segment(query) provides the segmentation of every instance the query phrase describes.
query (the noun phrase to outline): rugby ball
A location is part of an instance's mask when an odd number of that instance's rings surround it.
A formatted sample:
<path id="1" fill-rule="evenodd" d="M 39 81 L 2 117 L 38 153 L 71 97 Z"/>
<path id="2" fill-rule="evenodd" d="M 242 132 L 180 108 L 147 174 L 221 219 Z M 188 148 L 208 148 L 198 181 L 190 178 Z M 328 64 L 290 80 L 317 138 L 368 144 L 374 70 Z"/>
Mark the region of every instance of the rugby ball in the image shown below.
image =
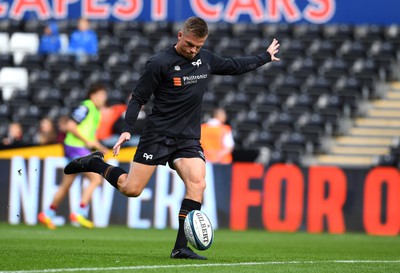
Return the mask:
<path id="1" fill-rule="evenodd" d="M 214 234 L 212 226 L 210 221 L 208 217 L 202 212 L 198 210 L 194 210 L 189 212 L 185 220 L 184 225 L 184 229 L 185 235 L 189 243 L 195 248 L 199 250 L 204 250 L 208 249 L 211 245 L 213 241 Z"/>

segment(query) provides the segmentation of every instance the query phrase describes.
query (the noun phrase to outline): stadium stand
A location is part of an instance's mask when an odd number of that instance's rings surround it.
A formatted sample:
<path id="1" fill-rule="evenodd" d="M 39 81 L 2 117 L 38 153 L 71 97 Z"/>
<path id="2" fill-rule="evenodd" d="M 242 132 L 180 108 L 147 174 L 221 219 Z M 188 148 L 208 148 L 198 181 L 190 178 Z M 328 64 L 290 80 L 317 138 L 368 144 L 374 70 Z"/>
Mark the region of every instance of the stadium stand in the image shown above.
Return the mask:
<path id="1" fill-rule="evenodd" d="M 399 121 L 400 91 L 399 84 L 391 84 L 400 80 L 400 26 L 361 25 L 357 26 L 342 24 L 321 25 L 303 24 L 294 25 L 286 24 L 231 24 L 219 22 L 210 24 L 210 36 L 205 47 L 225 56 L 234 56 L 257 53 L 265 49 L 269 41 L 265 37 L 276 37 L 281 43 L 281 62 L 269 64 L 251 73 L 237 77 L 212 77 L 204 98 L 203 119 L 206 120 L 214 106 L 220 106 L 226 109 L 236 142 L 234 159 L 254 161 L 270 164 L 277 162 L 292 162 L 297 164 L 374 165 L 398 165 L 400 125 Z M 82 99 L 83 90 L 92 82 L 102 79 L 112 91 L 110 98 L 115 102 L 125 101 L 139 77 L 149 56 L 175 41 L 179 24 L 164 22 L 147 23 L 129 22 L 93 21 L 91 25 L 99 37 L 99 54 L 78 60 L 71 56 L 62 54 L 45 56 L 35 55 L 36 40 L 45 23 L 37 21 L 28 23 L 1 19 L 0 26 L 0 56 L 0 69 L 13 69 L 26 72 L 26 77 L 18 76 L 18 92 L 12 95 L 4 79 L 0 83 L 3 95 L 0 110 L 0 118 L 5 124 L 28 116 L 36 120 L 48 115 L 56 118 Z M 67 36 L 76 27 L 76 20 L 58 20 L 61 35 Z M 32 43 L 15 43 L 19 35 L 32 39 Z M 23 52 L 23 58 L 13 58 L 15 52 Z M 27 104 L 34 106 L 21 110 L 19 106 Z M 1 126 L 0 134 L 4 134 L 6 126 Z"/>

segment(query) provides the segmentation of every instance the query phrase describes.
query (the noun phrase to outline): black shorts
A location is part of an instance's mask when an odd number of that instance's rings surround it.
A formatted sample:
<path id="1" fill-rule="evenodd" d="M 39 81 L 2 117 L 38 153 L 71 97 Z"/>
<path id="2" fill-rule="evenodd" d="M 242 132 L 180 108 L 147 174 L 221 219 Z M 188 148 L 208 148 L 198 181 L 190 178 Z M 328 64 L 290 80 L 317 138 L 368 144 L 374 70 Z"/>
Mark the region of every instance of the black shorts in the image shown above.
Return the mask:
<path id="1" fill-rule="evenodd" d="M 205 162 L 205 158 L 203 150 L 198 139 L 185 139 L 156 135 L 142 135 L 135 154 L 133 161 L 136 162 L 148 165 L 166 165 L 167 161 L 170 168 L 174 170 L 173 164 L 176 159 L 181 158 L 200 158 Z"/>

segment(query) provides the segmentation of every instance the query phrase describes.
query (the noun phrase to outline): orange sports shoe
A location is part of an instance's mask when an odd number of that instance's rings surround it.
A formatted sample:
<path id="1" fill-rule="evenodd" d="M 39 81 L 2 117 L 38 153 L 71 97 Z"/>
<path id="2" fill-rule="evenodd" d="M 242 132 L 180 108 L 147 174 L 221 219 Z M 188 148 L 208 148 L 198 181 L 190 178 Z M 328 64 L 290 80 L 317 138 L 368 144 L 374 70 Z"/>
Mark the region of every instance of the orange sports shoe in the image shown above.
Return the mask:
<path id="1" fill-rule="evenodd" d="M 77 226 L 77 225 L 90 229 L 92 229 L 94 226 L 93 222 L 87 219 L 82 215 L 75 213 L 71 213 L 70 216 L 70 220 L 72 225 Z"/>
<path id="2" fill-rule="evenodd" d="M 46 227 L 53 230 L 57 228 L 56 227 L 53 222 L 51 218 L 44 213 L 46 212 L 41 212 L 40 214 L 39 212 L 38 218 L 39 222 Z"/>

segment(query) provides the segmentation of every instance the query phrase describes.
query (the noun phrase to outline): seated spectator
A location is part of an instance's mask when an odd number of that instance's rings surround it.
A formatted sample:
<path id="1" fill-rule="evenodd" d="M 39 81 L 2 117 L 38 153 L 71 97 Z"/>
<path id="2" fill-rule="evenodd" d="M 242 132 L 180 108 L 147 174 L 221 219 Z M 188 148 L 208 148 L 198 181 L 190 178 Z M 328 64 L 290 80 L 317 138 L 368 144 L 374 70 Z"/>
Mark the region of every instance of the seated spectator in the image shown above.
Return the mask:
<path id="1" fill-rule="evenodd" d="M 56 143 L 57 137 L 56 131 L 52 120 L 48 118 L 45 118 L 41 119 L 40 124 L 39 131 L 35 140 L 35 144 L 42 145 L 52 144 Z"/>
<path id="2" fill-rule="evenodd" d="M 66 136 L 67 130 L 67 121 L 69 120 L 69 116 L 67 115 L 63 115 L 58 118 L 57 123 L 58 124 L 57 129 L 56 143 L 64 143 L 64 140 Z"/>
<path id="3" fill-rule="evenodd" d="M 69 53 L 75 54 L 79 56 L 84 55 L 93 55 L 97 54 L 98 50 L 98 42 L 97 35 L 94 31 L 90 29 L 90 24 L 88 20 L 84 18 L 80 18 L 78 24 L 78 29 L 73 32 L 70 36 L 69 43 Z"/>
<path id="4" fill-rule="evenodd" d="M 45 27 L 44 32 L 40 39 L 40 42 L 38 52 L 40 54 L 49 54 L 56 53 L 60 52 L 61 46 L 61 41 L 58 30 L 58 26 L 57 24 L 53 22 L 54 23 L 50 23 Z"/>
<path id="5" fill-rule="evenodd" d="M 23 136 L 23 128 L 21 124 L 17 122 L 13 122 L 9 124 L 8 135 L 4 138 L 2 140 L 2 145 L 9 148 L 14 147 L 19 147 L 24 145 Z"/>

